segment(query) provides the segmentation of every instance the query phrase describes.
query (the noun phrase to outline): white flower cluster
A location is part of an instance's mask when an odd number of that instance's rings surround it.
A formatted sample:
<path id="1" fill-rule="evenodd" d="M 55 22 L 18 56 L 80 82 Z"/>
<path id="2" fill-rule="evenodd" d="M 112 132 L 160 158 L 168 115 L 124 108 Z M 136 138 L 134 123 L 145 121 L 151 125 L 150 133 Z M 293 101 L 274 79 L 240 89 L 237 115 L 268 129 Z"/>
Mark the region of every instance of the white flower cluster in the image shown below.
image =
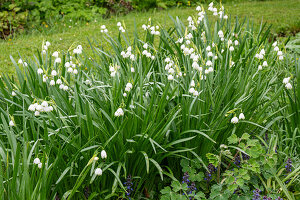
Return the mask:
<path id="1" fill-rule="evenodd" d="M 196 30 L 196 25 L 195 27 L 194 22 L 191 16 L 190 15 L 187 19 L 189 23 L 188 28 L 189 26 L 192 30 Z"/>
<path id="2" fill-rule="evenodd" d="M 118 108 L 116 112 L 113 114 L 117 117 L 119 117 L 124 115 L 124 112 L 122 108 Z"/>
<path id="3" fill-rule="evenodd" d="M 111 77 L 115 77 L 116 74 L 118 69 L 120 69 L 120 66 L 116 64 L 117 65 L 113 66 L 111 65 L 109 69 L 109 70 L 111 74 L 110 75 Z"/>
<path id="4" fill-rule="evenodd" d="M 107 33 L 108 31 L 105 25 L 101 25 L 100 30 L 101 28 L 100 32 L 103 33 Z"/>
<path id="5" fill-rule="evenodd" d="M 61 63 L 61 58 L 59 58 L 59 54 L 56 50 L 52 55 L 52 56 L 56 58 L 55 59 L 54 63 Z"/>
<path id="6" fill-rule="evenodd" d="M 277 55 L 279 60 L 283 60 L 283 55 L 282 51 L 280 51 L 278 46 L 277 45 L 277 41 L 273 43 L 272 46 L 274 47 L 274 51 L 278 52 L 277 53 Z"/>
<path id="7" fill-rule="evenodd" d="M 174 79 L 174 75 L 176 74 L 174 61 L 167 57 L 165 60 L 166 64 L 167 63 L 165 67 L 165 70 L 168 71 L 168 80 L 172 80 Z M 179 71 L 179 68 L 176 76 L 177 77 L 182 76 L 182 72 Z"/>
<path id="8" fill-rule="evenodd" d="M 39 166 L 37 167 L 41 169 L 42 168 L 42 164 L 39 158 L 35 158 L 33 162 L 35 164 Z"/>
<path id="9" fill-rule="evenodd" d="M 124 97 L 128 96 L 127 95 L 126 91 L 127 92 L 130 92 L 133 87 L 132 83 L 127 82 L 129 83 L 126 84 L 125 91 L 123 94 Z"/>
<path id="10" fill-rule="evenodd" d="M 194 52 L 194 48 L 189 48 L 184 45 L 186 44 L 182 44 L 181 47 L 180 47 L 183 52 L 184 55 L 190 55 Z M 192 37 L 194 36 L 190 33 L 185 36 L 186 41 L 184 42 L 188 45 L 191 44 L 190 39 L 194 38 Z"/>
<path id="11" fill-rule="evenodd" d="M 196 90 L 195 90 L 194 86 L 195 88 L 195 82 L 193 79 L 190 84 L 189 94 L 190 93 L 191 93 L 195 96 L 198 96 L 199 94 L 200 93 Z"/>
<path id="12" fill-rule="evenodd" d="M 199 11 L 198 14 L 197 24 L 201 24 L 199 23 L 204 19 L 205 13 L 199 5 L 197 8 L 196 6 L 196 10 Z"/>
<path id="13" fill-rule="evenodd" d="M 221 41 L 224 41 L 224 34 L 222 30 L 220 30 L 219 32 L 218 30 L 218 35 Z"/>
<path id="14" fill-rule="evenodd" d="M 73 51 L 74 54 L 81 54 L 82 52 L 82 46 L 80 45 L 78 45 Z"/>
<path id="15" fill-rule="evenodd" d="M 49 105 L 47 101 L 43 101 L 41 104 L 35 103 L 30 105 L 28 109 L 30 111 L 36 112 L 34 114 L 35 116 L 39 116 L 41 112 L 49 112 L 53 111 L 53 107 L 50 105 Z"/>
<path id="16" fill-rule="evenodd" d="M 292 89 L 292 84 L 289 82 L 291 77 L 288 77 L 283 79 L 283 84 L 285 84 L 285 87 L 288 89 Z"/>
<path id="17" fill-rule="evenodd" d="M 124 51 L 121 52 L 121 56 L 124 58 L 128 58 L 129 57 L 133 62 L 135 60 L 135 56 L 131 53 L 132 49 L 130 45 L 129 47 L 128 47 L 126 52 Z"/>
<path id="18" fill-rule="evenodd" d="M 181 38 L 177 38 L 179 39 L 174 43 L 181 43 L 179 44 L 183 43 L 184 38 L 182 36 Z"/>
<path id="19" fill-rule="evenodd" d="M 148 47 L 148 45 L 146 42 L 143 46 L 143 48 L 146 50 L 143 50 L 142 55 L 144 55 L 148 58 L 151 58 L 153 61 L 155 58 L 155 56 L 151 54 L 151 53 L 147 51 Z"/>
<path id="20" fill-rule="evenodd" d="M 70 61 L 69 62 L 65 62 L 65 67 L 67 68 L 67 72 L 69 73 L 78 74 L 78 70 L 76 68 L 76 64 L 72 62 L 72 57 L 70 57 Z"/>
<path id="21" fill-rule="evenodd" d="M 142 27 L 145 31 L 149 29 L 150 30 L 150 34 L 155 35 L 160 35 L 160 33 L 158 29 L 159 29 L 159 26 L 155 25 L 157 26 L 152 26 L 143 24 Z"/>
<path id="22" fill-rule="evenodd" d="M 263 59 L 265 54 L 265 50 L 264 49 L 260 49 L 262 50 L 257 54 L 255 56 L 256 58 L 261 60 L 262 59 Z"/>
<path id="23" fill-rule="evenodd" d="M 48 48 L 51 44 L 48 40 L 47 42 L 46 40 L 45 45 L 43 45 L 43 48 L 42 53 L 45 54 L 47 53 L 45 52 L 49 49 Z"/>
<path id="24" fill-rule="evenodd" d="M 231 123 L 236 124 L 240 121 L 238 120 L 244 120 L 245 118 L 244 114 L 242 113 L 240 113 L 239 116 L 239 118 L 237 117 L 236 116 L 231 119 Z"/>
<path id="25" fill-rule="evenodd" d="M 28 66 L 27 62 L 25 62 L 21 59 L 19 59 L 18 62 L 20 64 L 24 64 L 22 65 L 26 67 L 27 66 Z"/>
<path id="26" fill-rule="evenodd" d="M 58 74 L 56 70 L 52 70 L 51 75 L 54 79 L 55 76 L 57 76 L 57 74 Z M 51 86 L 55 85 L 55 80 L 53 79 L 49 81 L 51 82 L 49 83 Z"/>
<path id="27" fill-rule="evenodd" d="M 198 71 L 201 72 L 202 72 L 202 70 L 203 68 L 199 66 L 198 62 L 199 58 L 199 55 L 195 54 L 196 53 L 192 53 L 190 56 L 191 59 L 193 60 L 192 67 L 193 68 Z"/>
<path id="28" fill-rule="evenodd" d="M 220 18 L 228 19 L 228 16 L 226 15 L 224 15 L 224 8 L 223 6 L 221 7 L 219 12 L 218 13 L 218 9 L 214 7 L 213 8 L 213 3 L 212 1 L 209 5 L 209 6 L 208 10 L 214 13 L 212 14 L 215 16 L 217 16 L 219 13 Z"/>
<path id="29" fill-rule="evenodd" d="M 258 70 L 262 70 L 262 68 L 268 66 L 268 65 L 267 61 L 264 61 L 263 64 L 258 66 Z"/>
<path id="30" fill-rule="evenodd" d="M 125 30 L 120 21 L 119 23 L 118 21 L 117 25 L 119 28 L 119 32 L 120 30 L 123 34 L 125 31 Z"/>

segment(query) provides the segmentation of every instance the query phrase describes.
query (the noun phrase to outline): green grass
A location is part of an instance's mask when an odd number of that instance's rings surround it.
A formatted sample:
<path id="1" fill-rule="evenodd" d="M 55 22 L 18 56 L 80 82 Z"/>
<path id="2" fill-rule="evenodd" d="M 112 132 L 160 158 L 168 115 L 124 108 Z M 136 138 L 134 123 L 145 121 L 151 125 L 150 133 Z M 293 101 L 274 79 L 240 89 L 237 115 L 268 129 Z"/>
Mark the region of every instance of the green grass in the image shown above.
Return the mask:
<path id="1" fill-rule="evenodd" d="M 108 28 L 111 35 L 116 36 L 118 32 L 116 24 L 119 21 L 125 21 L 127 32 L 132 33 L 134 26 L 135 20 L 136 22 L 138 30 L 142 31 L 141 25 L 147 22 L 149 16 L 156 23 L 169 27 L 172 22 L 168 15 L 179 16 L 185 23 L 187 17 L 193 12 L 195 8 L 176 8 L 165 11 L 158 11 L 154 10 L 144 13 L 131 13 L 126 16 L 116 17 L 106 20 L 98 19 L 97 22 L 75 24 L 75 22 L 69 22 L 61 23 L 51 22 L 48 28 L 44 28 L 40 27 L 33 29 L 31 34 L 24 35 L 20 35 L 11 40 L 1 41 L 0 44 L 0 72 L 7 72 L 10 74 L 14 73 L 14 68 L 12 67 L 12 63 L 9 57 L 11 55 L 16 59 L 18 59 L 19 55 L 30 57 L 38 49 L 40 50 L 43 41 L 48 39 L 52 44 L 51 49 L 53 50 L 66 51 L 73 44 L 82 44 L 85 49 L 90 47 L 89 46 L 87 38 L 91 40 L 96 39 L 101 42 L 102 40 L 102 35 L 100 32 L 100 25 L 105 24 Z M 274 1 L 260 1 L 250 2 L 228 3 L 224 5 L 226 10 L 234 19 L 234 16 L 239 16 L 241 20 L 244 17 L 249 17 L 249 19 L 254 21 L 254 23 L 258 28 L 263 18 L 263 21 L 273 25 L 272 31 L 273 33 L 288 29 L 299 31 L 300 27 L 299 21 L 300 15 L 300 0 L 276 0 Z"/>

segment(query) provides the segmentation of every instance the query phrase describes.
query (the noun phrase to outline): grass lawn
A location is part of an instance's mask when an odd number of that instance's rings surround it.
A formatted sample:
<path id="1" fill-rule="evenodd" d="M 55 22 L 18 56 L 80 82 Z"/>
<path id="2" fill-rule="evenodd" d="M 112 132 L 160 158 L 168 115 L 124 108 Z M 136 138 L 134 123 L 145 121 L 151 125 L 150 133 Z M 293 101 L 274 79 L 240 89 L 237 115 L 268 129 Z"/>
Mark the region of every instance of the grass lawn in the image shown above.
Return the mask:
<path id="1" fill-rule="evenodd" d="M 117 35 L 118 31 L 116 24 L 119 20 L 126 24 L 126 32 L 130 35 L 133 31 L 135 21 L 138 29 L 142 30 L 141 25 L 147 22 L 149 16 L 155 24 L 158 23 L 164 26 L 171 26 L 172 22 L 169 16 L 178 16 L 183 19 L 186 19 L 191 13 L 195 13 L 195 8 L 175 8 L 167 10 L 161 11 L 153 10 L 145 13 L 131 13 L 126 16 L 118 17 L 114 17 L 107 20 L 99 19 L 96 21 L 89 23 L 78 23 L 70 21 L 64 23 L 58 22 L 54 22 L 48 25 L 48 28 L 43 28 L 39 27 L 33 30 L 32 33 L 24 35 L 20 35 L 11 40 L 1 41 L 0 44 L 0 73 L 7 72 L 11 74 L 14 72 L 14 68 L 10 59 L 11 54 L 17 61 L 20 55 L 23 57 L 29 57 L 36 52 L 36 50 L 41 48 L 43 40 L 47 40 L 51 42 L 51 49 L 54 50 L 64 51 L 73 46 L 80 44 L 86 49 L 89 48 L 87 37 L 92 41 L 96 41 L 101 44 L 103 42 L 100 30 L 101 25 L 106 25 L 110 33 Z M 274 0 L 272 1 L 265 1 L 234 3 L 228 3 L 224 5 L 227 12 L 232 18 L 234 21 L 234 16 L 245 17 L 249 17 L 249 19 L 254 21 L 255 26 L 258 27 L 262 20 L 273 25 L 272 30 L 273 33 L 278 33 L 284 30 L 290 30 L 294 32 L 300 29 L 300 0 Z"/>

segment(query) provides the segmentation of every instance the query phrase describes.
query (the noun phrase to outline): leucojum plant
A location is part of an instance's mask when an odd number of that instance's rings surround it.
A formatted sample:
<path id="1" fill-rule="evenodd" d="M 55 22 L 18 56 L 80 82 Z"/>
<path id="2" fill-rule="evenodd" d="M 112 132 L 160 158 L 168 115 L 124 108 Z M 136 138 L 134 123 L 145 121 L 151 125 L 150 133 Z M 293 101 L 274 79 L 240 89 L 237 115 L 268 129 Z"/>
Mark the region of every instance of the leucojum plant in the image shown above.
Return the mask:
<path id="1" fill-rule="evenodd" d="M 299 61 L 288 54 L 282 45 L 276 42 L 268 43 L 270 29 L 263 25 L 256 31 L 248 21 L 230 23 L 231 19 L 226 15 L 223 7 L 210 4 L 207 13 L 203 6 L 196 7 L 197 15 L 189 17 L 186 24 L 178 18 L 172 18 L 174 24 L 171 29 L 166 29 L 150 20 L 141 27 L 137 27 L 132 38 L 127 34 L 125 23 L 119 22 L 115 31 L 119 31 L 118 37 L 112 38 L 110 27 L 99 25 L 106 47 L 105 49 L 99 45 L 91 45 L 93 55 L 86 55 L 81 45 L 71 46 L 69 51 L 53 50 L 50 41 L 44 41 L 41 50 L 31 58 L 22 57 L 16 61 L 12 57 L 16 70 L 16 78 L 4 74 L 0 80 L 0 163 L 0 199 L 49 199 L 160 198 L 160 191 L 167 178 L 181 174 L 181 168 L 175 164 L 182 158 L 196 161 L 198 166 L 208 170 L 213 170 L 212 166 L 207 167 L 206 154 L 213 153 L 220 144 L 226 144 L 229 137 L 241 138 L 244 132 L 251 133 L 251 137 L 260 137 L 269 131 L 275 135 L 278 154 L 292 156 L 297 164 L 299 130 L 297 127 L 295 111 L 289 107 L 293 101 L 292 108 L 296 106 L 299 114 L 298 97 L 293 91 L 299 87 Z M 292 193 L 288 188 L 296 187 L 299 182 L 297 170 L 284 177 L 283 172 L 273 171 L 276 176 L 270 179 L 255 171 L 246 163 L 246 170 L 263 179 L 268 189 L 258 188 L 263 191 L 280 190 L 286 198 L 293 199 L 298 192 Z M 204 198 L 203 191 L 193 192 L 190 185 L 180 186 L 174 182 L 174 190 L 181 191 L 189 198 L 191 194 L 198 198 Z M 227 178 L 223 183 L 232 191 L 232 178 Z M 224 189 L 219 186 L 208 188 L 216 192 Z M 250 154 L 240 146 L 234 146 L 242 153 Z M 292 179 L 285 187 L 280 183 Z M 210 23 L 207 16 L 215 17 Z M 203 176 L 195 175 L 195 181 Z M 260 148 L 252 145 L 251 149 Z"/>

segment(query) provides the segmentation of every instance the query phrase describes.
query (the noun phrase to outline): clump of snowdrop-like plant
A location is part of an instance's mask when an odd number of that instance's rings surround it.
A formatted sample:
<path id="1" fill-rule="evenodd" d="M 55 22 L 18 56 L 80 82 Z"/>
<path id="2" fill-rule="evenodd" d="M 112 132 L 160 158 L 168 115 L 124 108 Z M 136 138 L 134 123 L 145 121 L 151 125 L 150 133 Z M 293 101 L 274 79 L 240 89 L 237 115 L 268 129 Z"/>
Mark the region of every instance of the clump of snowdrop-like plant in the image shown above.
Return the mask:
<path id="1" fill-rule="evenodd" d="M 132 82 L 131 84 L 130 82 L 126 84 L 125 91 L 123 94 L 124 97 L 128 96 L 127 95 L 127 93 L 129 93 L 133 87 Z"/>
<path id="2" fill-rule="evenodd" d="M 125 32 L 125 28 L 122 26 L 121 22 L 118 22 L 117 25 L 118 27 L 120 32 L 124 33 Z"/>
<path id="3" fill-rule="evenodd" d="M 123 51 L 121 52 L 121 56 L 124 58 L 130 58 L 133 62 L 135 60 L 135 56 L 136 55 L 132 54 L 132 48 L 133 47 L 129 46 L 126 51 L 127 52 Z"/>
<path id="4" fill-rule="evenodd" d="M 35 158 L 33 162 L 33 164 L 37 165 L 39 169 L 40 168 L 41 169 L 42 168 L 42 164 L 39 158 Z"/>
<path id="5" fill-rule="evenodd" d="M 82 52 L 82 46 L 80 45 L 78 45 L 73 51 L 74 54 L 81 54 Z"/>
<path id="6" fill-rule="evenodd" d="M 108 31 L 105 25 L 101 25 L 100 30 L 101 33 L 107 33 Z"/>
<path id="7" fill-rule="evenodd" d="M 111 64 L 109 68 L 110 75 L 111 77 L 115 77 L 116 76 L 117 72 L 120 68 L 120 66 L 116 64 Z"/>
<path id="8" fill-rule="evenodd" d="M 152 60 L 155 59 L 155 56 L 150 53 L 152 52 L 148 52 L 148 46 L 149 46 L 146 42 L 143 46 L 144 50 L 142 51 L 142 55 L 146 56 L 147 58 L 151 58 Z"/>
<path id="9" fill-rule="evenodd" d="M 31 104 L 28 108 L 28 110 L 34 112 L 35 117 L 36 116 L 38 116 L 41 114 L 39 113 L 47 112 L 45 113 L 53 111 L 53 107 L 52 105 L 48 105 L 50 104 L 46 101 L 43 101 L 39 104 L 38 102 L 36 103 Z"/>
<path id="10" fill-rule="evenodd" d="M 285 84 L 285 87 L 288 89 L 292 89 L 292 84 L 290 82 L 291 77 L 288 77 L 283 79 L 283 84 Z"/>
<path id="11" fill-rule="evenodd" d="M 27 62 L 26 62 L 21 59 L 20 60 L 19 58 L 18 63 L 24 65 L 22 66 L 27 67 L 28 66 Z"/>
<path id="12" fill-rule="evenodd" d="M 154 26 L 152 26 L 149 24 L 147 25 L 143 24 L 142 27 L 145 31 L 150 30 L 150 34 L 155 35 L 160 35 L 159 26 L 158 25 Z M 149 23 L 151 23 L 151 18 L 149 18 Z"/>

